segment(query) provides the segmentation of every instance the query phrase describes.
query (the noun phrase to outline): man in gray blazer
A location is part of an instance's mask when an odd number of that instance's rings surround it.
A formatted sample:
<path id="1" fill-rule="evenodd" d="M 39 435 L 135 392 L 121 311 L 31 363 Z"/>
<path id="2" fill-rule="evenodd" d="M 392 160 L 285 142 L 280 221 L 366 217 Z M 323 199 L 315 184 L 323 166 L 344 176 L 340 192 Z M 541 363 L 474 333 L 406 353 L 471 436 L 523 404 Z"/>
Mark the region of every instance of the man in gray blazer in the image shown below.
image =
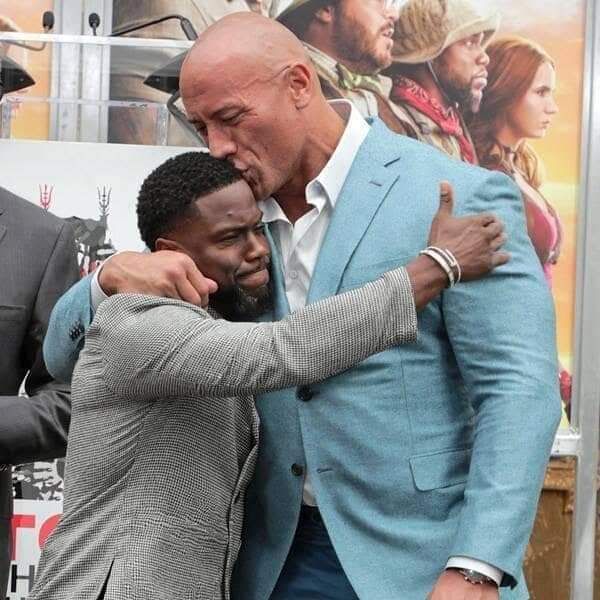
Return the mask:
<path id="1" fill-rule="evenodd" d="M 63 221 L 0 187 L 0 345 L 0 457 L 0 596 L 4 598 L 10 566 L 9 547 L 10 521 L 12 514 L 12 482 L 10 465 L 62 456 L 65 452 L 70 410 L 68 386 L 56 383 L 47 372 L 42 358 L 42 343 L 50 313 L 56 301 L 78 278 L 75 243 L 69 226 Z M 19 389 L 24 380 L 28 398 L 18 397 Z"/>
<path id="2" fill-rule="evenodd" d="M 44 549 L 30 600 L 63 600 L 228 599 L 231 572 L 239 550 L 246 489 L 254 470 L 258 446 L 259 424 L 252 393 L 320 381 L 347 369 L 370 355 L 416 339 L 416 312 L 444 288 L 449 274 L 426 254 L 362 287 L 303 309 L 280 322 L 245 323 L 270 307 L 269 249 L 266 231 L 250 187 L 230 164 L 199 152 L 189 152 L 168 160 L 145 180 L 138 199 L 138 225 L 148 248 L 186 253 L 198 269 L 218 284 L 207 311 L 178 300 L 133 294 L 116 294 L 99 306 L 72 379 L 72 417 L 67 460 L 64 514 Z M 452 201 L 445 195 L 432 228 L 430 243 L 453 251 L 467 280 L 481 276 L 509 257 L 497 251 L 504 240 L 502 225 L 493 219 L 485 224 L 480 217 L 456 219 L 451 214 Z M 68 293 L 76 298 L 90 293 L 84 281 Z M 59 322 L 69 317 L 59 311 L 51 317 Z"/>

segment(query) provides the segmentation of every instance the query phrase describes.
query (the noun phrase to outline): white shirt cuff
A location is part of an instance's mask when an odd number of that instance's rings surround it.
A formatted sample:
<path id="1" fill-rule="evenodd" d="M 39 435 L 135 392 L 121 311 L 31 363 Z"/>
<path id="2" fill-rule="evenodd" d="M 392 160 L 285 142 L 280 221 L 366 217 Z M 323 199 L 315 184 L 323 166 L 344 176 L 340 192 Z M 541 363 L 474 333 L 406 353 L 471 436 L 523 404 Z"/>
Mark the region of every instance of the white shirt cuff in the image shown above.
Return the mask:
<path id="1" fill-rule="evenodd" d="M 91 307 L 94 315 L 102 302 L 108 298 L 108 296 L 101 287 L 98 280 L 100 272 L 105 264 L 111 259 L 113 255 L 102 262 L 94 272 L 93 276 L 90 283 L 90 295 Z"/>
<path id="2" fill-rule="evenodd" d="M 504 575 L 503 571 L 487 563 L 471 558 L 460 556 L 455 557 L 450 557 L 445 568 L 453 568 L 473 570 L 486 576 L 493 579 L 499 587 Z"/>

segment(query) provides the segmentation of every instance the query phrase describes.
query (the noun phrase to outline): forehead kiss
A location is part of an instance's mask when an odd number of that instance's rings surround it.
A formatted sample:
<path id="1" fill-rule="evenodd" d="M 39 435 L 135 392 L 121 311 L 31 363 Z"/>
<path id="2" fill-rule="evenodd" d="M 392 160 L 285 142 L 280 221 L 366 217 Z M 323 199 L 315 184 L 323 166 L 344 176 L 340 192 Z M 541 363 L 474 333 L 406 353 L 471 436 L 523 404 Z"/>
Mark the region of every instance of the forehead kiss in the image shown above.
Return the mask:
<path id="1" fill-rule="evenodd" d="M 223 18 L 204 32 L 191 50 L 183 64 L 180 78 L 182 98 L 190 121 L 204 138 L 213 157 L 229 160 L 241 173 L 258 200 L 270 196 L 288 180 L 298 160 L 306 132 L 303 124 L 307 121 L 302 111 L 311 100 L 312 66 L 299 40 L 281 24 L 252 13 L 236 13 Z"/>
<path id="2" fill-rule="evenodd" d="M 269 252 L 261 219 L 262 215 L 248 186 L 231 165 L 202 152 L 188 152 L 169 159 L 157 168 L 144 180 L 138 198 L 138 223 L 142 238 L 151 250 L 165 249 L 182 251 L 191 256 L 198 265 L 207 272 L 215 273 L 215 268 L 221 268 L 219 284 L 230 282 L 237 272 L 245 273 L 265 266 Z"/>

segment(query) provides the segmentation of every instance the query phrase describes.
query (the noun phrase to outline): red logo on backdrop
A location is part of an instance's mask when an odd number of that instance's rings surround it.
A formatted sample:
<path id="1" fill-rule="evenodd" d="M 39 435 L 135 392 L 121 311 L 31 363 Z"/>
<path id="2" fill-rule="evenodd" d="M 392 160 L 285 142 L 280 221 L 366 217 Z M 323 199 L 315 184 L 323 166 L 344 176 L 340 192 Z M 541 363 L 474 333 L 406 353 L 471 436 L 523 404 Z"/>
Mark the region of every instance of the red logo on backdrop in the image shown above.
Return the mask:
<path id="1" fill-rule="evenodd" d="M 11 545 L 10 550 L 11 556 L 11 560 L 16 560 L 16 551 L 20 529 L 35 529 L 38 516 L 33 514 L 16 514 L 12 516 L 11 529 Z M 48 537 L 56 526 L 60 518 L 61 514 L 54 514 L 42 521 L 39 529 L 38 540 L 39 549 L 42 549 Z"/>

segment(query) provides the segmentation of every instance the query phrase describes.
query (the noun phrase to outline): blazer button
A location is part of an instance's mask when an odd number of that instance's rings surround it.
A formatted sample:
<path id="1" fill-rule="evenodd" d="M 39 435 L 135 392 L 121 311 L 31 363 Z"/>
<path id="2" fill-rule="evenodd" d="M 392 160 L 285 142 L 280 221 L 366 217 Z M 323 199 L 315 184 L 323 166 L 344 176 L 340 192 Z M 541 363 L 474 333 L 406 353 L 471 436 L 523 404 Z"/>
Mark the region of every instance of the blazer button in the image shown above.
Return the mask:
<path id="1" fill-rule="evenodd" d="M 303 466 L 297 463 L 294 463 L 291 467 L 291 471 L 294 476 L 302 476 L 304 472 L 304 470 Z"/>
<path id="2" fill-rule="evenodd" d="M 304 402 L 308 402 L 314 397 L 315 393 L 309 386 L 300 386 L 297 391 L 297 395 L 298 399 Z"/>

